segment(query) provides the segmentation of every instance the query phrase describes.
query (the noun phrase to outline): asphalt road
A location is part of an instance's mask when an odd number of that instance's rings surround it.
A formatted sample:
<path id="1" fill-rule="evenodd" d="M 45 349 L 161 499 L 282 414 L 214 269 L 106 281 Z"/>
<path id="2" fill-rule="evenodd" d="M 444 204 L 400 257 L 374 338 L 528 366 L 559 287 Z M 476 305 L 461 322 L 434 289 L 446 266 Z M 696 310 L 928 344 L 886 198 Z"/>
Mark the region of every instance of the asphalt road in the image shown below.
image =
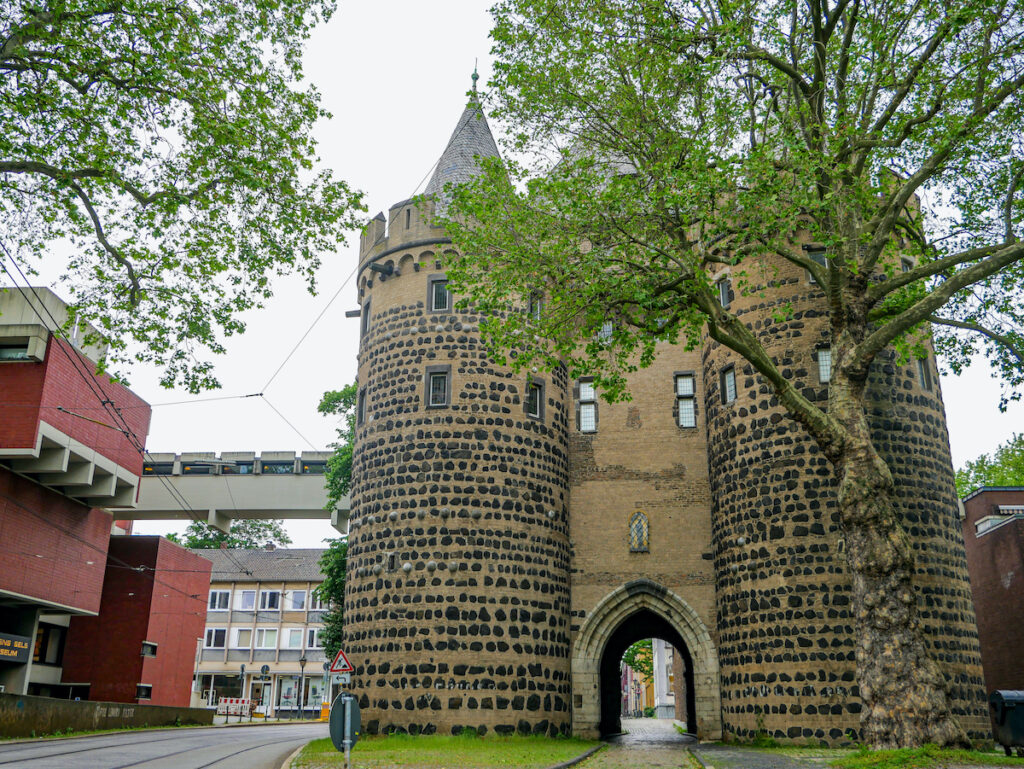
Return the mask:
<path id="1" fill-rule="evenodd" d="M 289 754 L 310 740 L 329 736 L 326 722 L 297 725 L 272 725 L 249 727 L 196 728 L 115 734 L 60 740 L 28 742 L 0 746 L 0 769 L 208 769 L 277 769 Z"/>

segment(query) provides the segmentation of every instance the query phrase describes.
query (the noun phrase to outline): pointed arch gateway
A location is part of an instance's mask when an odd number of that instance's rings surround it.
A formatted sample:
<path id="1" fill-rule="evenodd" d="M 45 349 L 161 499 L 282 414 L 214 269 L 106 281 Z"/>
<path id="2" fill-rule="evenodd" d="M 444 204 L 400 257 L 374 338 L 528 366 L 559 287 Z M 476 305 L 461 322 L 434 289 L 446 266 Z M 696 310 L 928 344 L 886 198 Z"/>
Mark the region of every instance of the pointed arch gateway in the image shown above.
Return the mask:
<path id="1" fill-rule="evenodd" d="M 611 592 L 591 612 L 581 628 L 573 648 L 572 667 L 573 711 L 573 734 L 593 738 L 609 732 L 618 721 L 618 663 L 627 646 L 640 638 L 659 637 L 673 644 L 684 657 L 687 669 L 688 731 L 695 732 L 700 740 L 717 740 L 722 738 L 721 694 L 717 651 L 706 627 L 697 614 L 681 597 L 650 579 L 638 579 L 625 584 Z"/>

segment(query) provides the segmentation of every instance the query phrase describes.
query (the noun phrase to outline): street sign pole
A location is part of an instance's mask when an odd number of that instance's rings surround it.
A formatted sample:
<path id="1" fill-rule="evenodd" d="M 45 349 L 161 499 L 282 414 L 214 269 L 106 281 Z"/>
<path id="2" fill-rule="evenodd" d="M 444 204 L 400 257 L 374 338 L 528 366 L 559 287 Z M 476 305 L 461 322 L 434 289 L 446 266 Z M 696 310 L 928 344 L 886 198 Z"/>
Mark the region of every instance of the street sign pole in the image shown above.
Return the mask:
<path id="1" fill-rule="evenodd" d="M 343 742 L 345 762 L 346 769 L 351 769 L 352 726 L 351 711 L 351 705 L 352 699 L 348 697 L 343 698 L 344 712 L 344 738 Z"/>

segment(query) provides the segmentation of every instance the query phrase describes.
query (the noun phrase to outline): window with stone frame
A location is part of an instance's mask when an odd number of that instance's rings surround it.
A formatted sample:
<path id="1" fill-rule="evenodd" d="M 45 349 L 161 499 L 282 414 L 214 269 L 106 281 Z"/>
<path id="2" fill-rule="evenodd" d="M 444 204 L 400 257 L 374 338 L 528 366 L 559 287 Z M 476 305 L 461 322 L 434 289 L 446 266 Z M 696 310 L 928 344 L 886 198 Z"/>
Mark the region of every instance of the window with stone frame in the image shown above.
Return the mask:
<path id="1" fill-rule="evenodd" d="M 368 297 L 361 310 L 360 317 L 360 338 L 365 337 L 370 328 L 371 312 L 371 301 Z"/>
<path id="2" fill-rule="evenodd" d="M 443 408 L 449 406 L 451 401 L 451 365 L 440 365 L 438 366 L 427 366 L 425 374 L 425 403 L 427 408 Z"/>
<path id="3" fill-rule="evenodd" d="M 918 358 L 916 362 L 919 381 L 922 389 L 930 392 L 933 388 L 933 381 L 931 373 L 931 369 L 929 364 L 929 360 L 926 356 L 925 358 Z"/>
<path id="4" fill-rule="evenodd" d="M 716 282 L 717 293 L 719 302 L 723 308 L 728 308 L 730 305 L 731 283 L 728 277 L 723 277 Z"/>
<path id="5" fill-rule="evenodd" d="M 832 351 L 830 347 L 823 347 L 816 350 L 818 368 L 819 382 L 823 384 L 830 382 L 832 373 Z"/>
<path id="6" fill-rule="evenodd" d="M 435 312 L 447 311 L 451 309 L 451 296 L 447 289 L 447 279 L 445 275 L 444 274 L 431 276 L 428 282 L 428 311 Z"/>
<path id="7" fill-rule="evenodd" d="M 578 386 L 579 420 L 579 432 L 592 433 L 597 431 L 597 411 L 596 392 L 592 379 L 581 379 Z"/>
<path id="8" fill-rule="evenodd" d="M 691 428 L 696 427 L 696 405 L 695 374 L 683 372 L 675 374 L 675 388 L 677 419 L 678 427 Z"/>
<path id="9" fill-rule="evenodd" d="M 363 388 L 358 391 L 357 402 L 357 409 L 356 422 L 357 426 L 361 426 L 365 422 L 366 412 L 366 389 Z"/>
<path id="10" fill-rule="evenodd" d="M 720 384 L 722 403 L 727 404 L 734 402 L 737 396 L 735 368 L 732 364 L 722 370 L 720 377 Z"/>
<path id="11" fill-rule="evenodd" d="M 544 413 L 544 383 L 535 380 L 528 383 L 525 402 L 525 412 L 528 417 L 535 419 L 543 419 Z"/>
<path id="12" fill-rule="evenodd" d="M 826 250 L 819 247 L 805 247 L 807 257 L 817 264 L 823 267 L 828 267 L 828 259 Z M 813 274 L 808 269 L 807 274 L 807 279 L 812 284 L 816 284 L 817 282 Z"/>
<path id="13" fill-rule="evenodd" d="M 637 511 L 631 517 L 629 521 L 629 538 L 630 552 L 649 552 L 649 524 L 647 516 L 641 511 Z"/>

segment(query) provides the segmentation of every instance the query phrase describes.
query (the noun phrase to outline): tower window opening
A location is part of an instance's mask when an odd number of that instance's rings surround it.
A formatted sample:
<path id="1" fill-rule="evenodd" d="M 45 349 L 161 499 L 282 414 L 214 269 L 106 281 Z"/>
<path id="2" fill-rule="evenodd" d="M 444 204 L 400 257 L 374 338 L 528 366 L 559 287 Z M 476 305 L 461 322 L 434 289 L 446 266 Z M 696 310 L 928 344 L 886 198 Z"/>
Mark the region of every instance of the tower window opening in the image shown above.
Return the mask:
<path id="1" fill-rule="evenodd" d="M 385 567 L 387 572 L 393 572 L 396 568 L 396 563 L 397 559 L 395 553 L 387 553 L 385 559 Z"/>
<path id="2" fill-rule="evenodd" d="M 597 431 L 597 408 L 595 387 L 592 380 L 580 380 L 579 385 L 579 431 L 592 433 Z"/>
<path id="3" fill-rule="evenodd" d="M 426 403 L 428 408 L 447 407 L 450 402 L 450 366 L 427 367 L 426 375 Z"/>
<path id="4" fill-rule="evenodd" d="M 447 280 L 442 276 L 430 279 L 428 297 L 428 306 L 430 311 L 446 311 L 450 309 L 450 294 L 447 289 Z"/>
<path id="5" fill-rule="evenodd" d="M 721 375 L 721 383 L 722 403 L 727 404 L 734 402 L 737 396 L 735 373 L 735 367 L 731 365 L 722 370 Z"/>
<path id="6" fill-rule="evenodd" d="M 411 209 L 407 208 L 405 212 L 405 229 L 410 229 L 411 221 Z"/>
<path id="7" fill-rule="evenodd" d="M 528 315 L 533 320 L 539 322 L 541 318 L 542 306 L 543 301 L 541 293 L 536 292 L 530 293 L 528 308 Z"/>
<path id="8" fill-rule="evenodd" d="M 901 257 L 900 263 L 901 271 L 904 273 L 911 271 L 915 267 L 915 263 L 913 259 L 909 257 Z"/>
<path id="9" fill-rule="evenodd" d="M 832 352 L 830 347 L 817 349 L 817 357 L 819 380 L 820 383 L 828 383 L 831 381 L 832 369 Z"/>
<path id="10" fill-rule="evenodd" d="M 614 328 L 614 324 L 610 321 L 606 321 L 602 325 L 596 336 L 597 339 L 601 344 L 606 345 L 610 344 L 613 336 Z"/>
<path id="11" fill-rule="evenodd" d="M 366 414 L 366 390 L 364 388 L 359 391 L 357 401 L 357 426 L 360 426 L 364 423 Z"/>
<path id="12" fill-rule="evenodd" d="M 807 255 L 810 260 L 823 267 L 828 267 L 828 261 L 827 252 L 823 249 L 819 248 L 817 249 L 807 249 Z M 807 273 L 808 281 L 812 284 L 818 284 L 812 272 L 808 271 Z"/>
<path id="13" fill-rule="evenodd" d="M 919 358 L 917 361 L 917 366 L 918 374 L 921 386 L 923 389 L 930 392 L 933 386 L 931 373 L 927 358 Z"/>
<path id="14" fill-rule="evenodd" d="M 728 308 L 730 305 L 730 300 L 731 286 L 728 278 L 721 278 L 716 284 L 719 302 L 723 308 Z"/>
<path id="15" fill-rule="evenodd" d="M 544 384 L 536 381 L 531 381 L 527 387 L 525 410 L 527 416 L 537 419 L 543 419 L 543 410 Z"/>
<path id="16" fill-rule="evenodd" d="M 638 511 L 630 517 L 629 528 L 629 538 L 630 552 L 649 552 L 649 525 L 647 517 L 643 512 Z"/>
<path id="17" fill-rule="evenodd" d="M 360 333 L 361 338 L 367 334 L 370 328 L 370 323 L 371 301 L 368 299 L 362 308 L 361 314 Z"/>
<path id="18" fill-rule="evenodd" d="M 677 412 L 677 423 L 679 427 L 692 428 L 696 427 L 696 407 L 695 376 L 691 373 L 685 373 L 675 375 L 675 388 Z"/>

